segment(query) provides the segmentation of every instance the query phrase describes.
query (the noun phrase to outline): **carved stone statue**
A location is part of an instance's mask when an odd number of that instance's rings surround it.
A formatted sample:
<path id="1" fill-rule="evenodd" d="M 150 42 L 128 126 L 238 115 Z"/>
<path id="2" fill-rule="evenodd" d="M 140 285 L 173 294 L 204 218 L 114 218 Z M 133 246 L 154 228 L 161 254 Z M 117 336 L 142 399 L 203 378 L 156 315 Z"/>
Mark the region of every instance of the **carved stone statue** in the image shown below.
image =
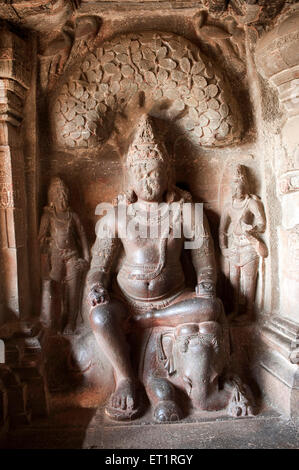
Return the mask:
<path id="1" fill-rule="evenodd" d="M 75 328 L 81 300 L 82 273 L 89 267 L 89 251 L 85 232 L 77 214 L 72 211 L 69 205 L 69 190 L 63 181 L 58 177 L 54 177 L 51 181 L 48 193 L 48 199 L 49 205 L 44 208 L 39 231 L 39 240 L 41 249 L 43 289 L 43 300 L 41 321 L 46 327 L 50 327 L 59 332 L 71 333 Z"/>
<path id="2" fill-rule="evenodd" d="M 215 295 L 216 273 L 213 244 L 205 215 L 196 227 L 195 206 L 191 201 L 191 195 L 175 186 L 172 174 L 172 162 L 161 139 L 157 134 L 151 119 L 146 116 L 141 119 L 127 155 L 126 170 L 130 186 L 125 198 L 118 197 L 128 215 L 125 223 L 116 208 L 105 216 L 106 236 L 98 235 L 92 250 L 92 263 L 87 278 L 90 305 L 89 320 L 97 340 L 114 368 L 116 388 L 106 407 L 106 413 L 113 419 L 131 419 L 140 412 L 141 402 L 138 390 L 138 377 L 143 384 L 154 410 L 154 418 L 158 421 L 175 421 L 183 416 L 182 408 L 189 395 L 192 405 L 204 410 L 215 410 L 227 407 L 232 415 L 250 414 L 252 409 L 244 391 L 238 381 L 221 381 L 227 360 L 227 347 L 225 329 L 226 321 L 221 301 Z M 191 256 L 197 279 L 197 285 L 194 291 L 185 287 L 185 277 L 181 262 L 185 239 L 195 243 Z M 185 220 L 180 217 L 185 202 L 190 202 L 192 221 L 188 237 L 178 234 L 176 223 L 183 225 Z M 177 203 L 168 228 L 164 229 L 163 220 L 172 202 Z M 147 235 L 154 219 L 159 229 L 154 238 Z M 115 278 L 114 274 L 121 248 L 124 253 L 121 266 Z M 180 388 L 186 399 L 181 404 L 177 396 Z M 133 229 L 136 223 L 143 232 L 143 237 Z"/>
<path id="3" fill-rule="evenodd" d="M 256 288 L 256 284 L 259 262 L 260 257 L 264 258 L 268 255 L 267 248 L 263 241 L 260 238 L 260 234 L 265 232 L 266 222 L 263 205 L 258 197 L 249 193 L 249 187 L 246 169 L 243 165 L 237 165 L 233 171 L 231 186 L 232 190 L 232 196 L 231 200 L 225 204 L 221 217 L 219 233 L 220 246 L 223 256 L 229 261 L 229 275 L 230 281 L 234 290 L 234 305 L 231 317 L 237 320 L 248 319 L 252 319 Z"/>

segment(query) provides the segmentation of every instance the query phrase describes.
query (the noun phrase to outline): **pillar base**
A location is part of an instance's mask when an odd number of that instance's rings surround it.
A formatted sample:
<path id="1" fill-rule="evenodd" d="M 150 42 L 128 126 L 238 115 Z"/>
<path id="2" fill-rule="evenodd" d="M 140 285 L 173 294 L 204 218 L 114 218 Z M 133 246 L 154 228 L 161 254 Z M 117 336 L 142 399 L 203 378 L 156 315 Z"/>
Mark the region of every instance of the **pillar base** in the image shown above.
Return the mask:
<path id="1" fill-rule="evenodd" d="M 264 325 L 261 331 L 259 341 L 259 352 L 255 372 L 256 379 L 265 396 L 274 407 L 289 418 L 299 418 L 299 409 L 298 405 L 299 401 L 299 356 L 298 352 L 299 344 L 299 325 L 285 318 L 275 317 Z"/>

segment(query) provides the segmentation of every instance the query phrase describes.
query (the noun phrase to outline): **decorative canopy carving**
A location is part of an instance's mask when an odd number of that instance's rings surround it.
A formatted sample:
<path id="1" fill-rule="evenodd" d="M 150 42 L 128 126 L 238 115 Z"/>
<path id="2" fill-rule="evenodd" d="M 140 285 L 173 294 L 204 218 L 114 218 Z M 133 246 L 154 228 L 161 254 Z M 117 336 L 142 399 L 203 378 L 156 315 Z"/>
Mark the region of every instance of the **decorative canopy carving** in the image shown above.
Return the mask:
<path id="1" fill-rule="evenodd" d="M 216 18 L 223 18 L 229 15 L 233 15 L 239 24 L 255 24 L 262 28 L 280 14 L 284 7 L 298 2 L 295 0 L 203 0 L 199 1 L 191 0 L 178 0 L 174 1 L 164 0 L 112 0 L 108 1 L 104 0 L 0 0 L 0 18 L 2 18 L 40 32 L 48 32 L 52 33 L 55 30 L 59 31 L 73 15 L 101 15 L 108 11 L 117 11 L 121 10 L 123 12 L 135 10 L 165 10 L 174 11 L 190 9 L 204 10 Z"/>
<path id="2" fill-rule="evenodd" d="M 86 55 L 72 70 L 61 86 L 52 103 L 52 108 L 55 140 L 58 145 L 71 148 L 92 147 L 107 140 L 113 129 L 113 124 L 117 113 L 131 106 L 136 106 L 136 96 L 140 98 L 139 102 L 149 114 L 159 118 L 174 121 L 177 133 L 186 133 L 196 143 L 207 146 L 223 146 L 236 140 L 240 133 L 240 118 L 227 82 L 223 79 L 222 75 L 204 56 L 198 48 L 189 41 L 172 33 L 154 32 L 122 35 L 106 42 L 100 47 Z"/>

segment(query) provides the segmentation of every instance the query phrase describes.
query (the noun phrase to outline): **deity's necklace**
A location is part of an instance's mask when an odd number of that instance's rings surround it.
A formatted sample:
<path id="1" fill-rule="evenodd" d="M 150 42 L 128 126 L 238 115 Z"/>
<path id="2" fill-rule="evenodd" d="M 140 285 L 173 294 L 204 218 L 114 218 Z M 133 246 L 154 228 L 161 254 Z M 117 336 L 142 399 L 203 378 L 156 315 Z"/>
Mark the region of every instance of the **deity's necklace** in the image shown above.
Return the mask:
<path id="1" fill-rule="evenodd" d="M 135 209 L 137 208 L 132 205 L 130 207 L 129 214 L 138 222 L 142 223 L 143 225 L 147 225 L 152 223 L 155 222 L 160 222 L 168 217 L 169 213 L 169 205 L 165 203 L 162 208 L 158 208 L 158 210 L 141 211 L 140 209 Z"/>
<path id="2" fill-rule="evenodd" d="M 161 234 L 159 250 L 159 261 L 155 270 L 148 273 L 136 274 L 129 274 L 128 278 L 132 280 L 145 280 L 147 281 L 155 279 L 161 273 L 165 266 L 166 261 L 166 257 L 167 241 L 170 234 L 172 232 L 174 223 L 177 221 L 181 213 L 181 203 L 175 217 L 173 217 L 172 223 L 167 224 L 163 233 Z M 169 206 L 168 204 L 164 207 L 166 208 L 165 213 L 158 216 L 157 221 L 161 221 L 166 219 L 166 215 L 168 218 L 169 212 Z M 138 215 L 137 211 L 135 207 L 131 207 L 131 213 L 137 221 L 140 216 L 140 210 Z M 143 221 L 144 225 L 148 225 L 148 218 L 146 215 L 146 222 Z M 150 212 L 149 222 L 153 222 Z M 159 210 L 155 212 L 159 212 Z"/>

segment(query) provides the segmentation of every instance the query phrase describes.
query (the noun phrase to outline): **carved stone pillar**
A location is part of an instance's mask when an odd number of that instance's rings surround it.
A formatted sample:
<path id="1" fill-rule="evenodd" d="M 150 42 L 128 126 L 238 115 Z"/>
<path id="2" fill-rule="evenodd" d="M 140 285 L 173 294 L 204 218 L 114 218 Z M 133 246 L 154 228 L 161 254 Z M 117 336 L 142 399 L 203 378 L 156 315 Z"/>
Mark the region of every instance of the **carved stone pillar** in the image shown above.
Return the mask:
<path id="1" fill-rule="evenodd" d="M 0 250 L 1 272 L 1 301 L 0 324 L 5 321 L 22 318 L 28 313 L 29 307 L 28 301 L 29 291 L 27 254 L 26 211 L 26 200 L 24 162 L 20 125 L 22 120 L 24 99 L 30 82 L 30 64 L 26 42 L 6 27 L 1 27 L 0 32 Z"/>
<path id="2" fill-rule="evenodd" d="M 280 315 L 272 318 L 266 323 L 262 332 L 262 338 L 263 352 L 261 362 L 260 380 L 271 401 L 291 416 L 299 416 L 298 402 L 299 396 L 299 308 L 299 196 L 299 84 L 299 8 L 297 4 L 289 11 L 289 15 L 259 41 L 256 51 L 256 61 L 259 72 L 277 91 L 283 114 L 281 132 L 281 160 L 275 163 L 277 174 L 277 185 L 276 190 L 281 202 L 281 224 L 278 230 L 279 240 L 279 265 Z"/>

